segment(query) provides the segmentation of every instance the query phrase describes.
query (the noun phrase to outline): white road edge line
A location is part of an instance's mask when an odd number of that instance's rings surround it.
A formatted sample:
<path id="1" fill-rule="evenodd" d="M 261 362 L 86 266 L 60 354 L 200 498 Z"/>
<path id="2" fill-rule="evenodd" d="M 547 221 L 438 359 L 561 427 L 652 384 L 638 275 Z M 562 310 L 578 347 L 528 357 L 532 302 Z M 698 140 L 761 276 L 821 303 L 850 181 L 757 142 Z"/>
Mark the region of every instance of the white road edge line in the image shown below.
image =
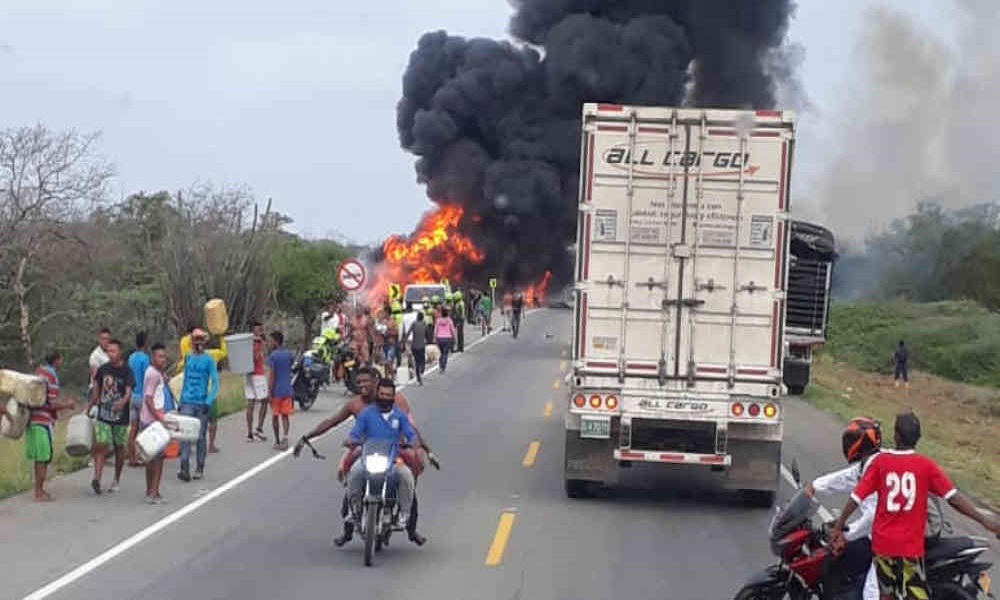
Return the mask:
<path id="1" fill-rule="evenodd" d="M 783 477 L 793 489 L 798 487 L 790 470 L 783 464 L 781 466 L 781 473 Z M 826 507 L 820 504 L 817 512 L 823 520 L 825 522 L 834 521 L 834 517 Z"/>
<path id="2" fill-rule="evenodd" d="M 23 600 L 41 600 L 48 597 L 87 574 L 93 571 L 162 530 L 274 465 L 291 455 L 293 450 L 289 449 L 262 462 L 221 485 L 205 495 L 194 500 L 173 513 L 142 530 L 55 580 L 24 597 Z M 500 330 L 494 331 L 466 346 L 465 351 L 470 349 L 499 334 Z M 439 369 L 435 366 L 426 371 L 426 375 L 432 374 Z M 341 427 L 339 426 L 319 438 L 326 437 Z M 404 389 L 410 385 L 409 382 L 398 387 Z M 526 311 L 528 315 L 541 309 Z"/>

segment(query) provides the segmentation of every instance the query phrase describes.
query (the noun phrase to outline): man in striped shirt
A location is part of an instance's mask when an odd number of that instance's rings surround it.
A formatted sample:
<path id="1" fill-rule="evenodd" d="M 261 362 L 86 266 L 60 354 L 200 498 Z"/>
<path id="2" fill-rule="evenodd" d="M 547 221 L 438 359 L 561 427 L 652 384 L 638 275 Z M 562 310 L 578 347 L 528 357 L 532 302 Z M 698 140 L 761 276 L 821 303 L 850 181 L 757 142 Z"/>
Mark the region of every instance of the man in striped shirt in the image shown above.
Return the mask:
<path id="1" fill-rule="evenodd" d="M 30 420 L 25 435 L 25 455 L 28 461 L 34 461 L 34 501 L 50 501 L 54 499 L 44 488 L 47 472 L 47 468 L 53 457 L 53 428 L 59 411 L 75 409 L 77 405 L 76 400 L 71 398 L 64 400 L 60 400 L 60 385 L 57 371 L 62 365 L 62 355 L 57 351 L 51 351 L 45 358 L 45 364 L 39 367 L 36 374 L 47 381 L 47 399 L 43 406 L 30 409 Z"/>

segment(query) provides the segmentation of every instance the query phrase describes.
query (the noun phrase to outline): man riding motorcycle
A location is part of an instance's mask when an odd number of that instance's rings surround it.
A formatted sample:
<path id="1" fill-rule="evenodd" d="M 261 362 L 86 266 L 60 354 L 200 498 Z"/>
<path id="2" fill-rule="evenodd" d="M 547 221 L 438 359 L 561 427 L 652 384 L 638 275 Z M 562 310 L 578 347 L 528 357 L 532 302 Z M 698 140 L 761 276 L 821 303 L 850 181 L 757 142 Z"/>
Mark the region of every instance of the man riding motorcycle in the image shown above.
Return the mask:
<path id="1" fill-rule="evenodd" d="M 350 450 L 360 447 L 367 440 L 383 440 L 398 444 L 401 438 L 407 444 L 415 444 L 419 439 L 411 424 L 407 414 L 395 407 L 395 383 L 391 379 L 383 378 L 378 383 L 375 403 L 364 410 L 356 417 L 355 424 L 344 446 Z M 360 519 L 366 473 L 362 461 L 355 461 L 346 476 L 350 507 L 350 514 L 345 523 L 345 535 L 334 541 L 339 547 L 352 538 L 354 528 Z M 415 482 L 413 473 L 402 459 L 398 459 L 393 467 L 395 476 L 399 523 L 408 523 L 410 510 L 413 505 L 415 497 Z M 423 545 L 415 540 L 411 537 L 411 541 Z"/>
<path id="2" fill-rule="evenodd" d="M 849 422 L 842 434 L 842 449 L 849 466 L 818 478 L 806 486 L 806 494 L 812 498 L 816 492 L 824 494 L 851 493 L 871 461 L 881 450 L 882 436 L 879 423 L 868 417 L 856 417 Z M 864 600 L 879 600 L 879 593 L 877 579 L 871 560 L 870 536 L 878 499 L 873 495 L 860 506 L 861 515 L 849 525 L 844 535 L 848 543 L 846 551 L 832 568 L 831 577 L 845 576 L 862 572 L 862 564 L 866 565 L 863 596 Z"/>
<path id="3" fill-rule="evenodd" d="M 297 442 L 293 452 L 296 457 L 300 454 L 305 442 L 321 435 L 352 417 L 356 419 L 361 412 L 373 404 L 376 399 L 376 371 L 370 367 L 362 367 L 357 374 L 357 383 L 359 394 L 349 400 L 334 414 L 321 422 Z M 422 454 L 426 453 L 427 458 L 436 469 L 440 469 L 440 464 L 417 427 L 408 403 L 401 393 L 395 392 L 394 406 L 408 416 L 410 425 L 416 433 L 419 449 L 400 449 L 399 456 L 417 479 L 423 470 Z M 407 525 L 407 532 L 410 540 L 419 546 L 426 542 L 426 538 L 417 532 L 417 502 L 414 494 L 414 505 L 410 512 L 410 519 Z M 349 451 L 344 454 L 338 469 L 338 477 L 343 478 L 358 457 L 358 453 Z M 345 521 L 343 535 L 333 541 L 340 547 L 352 539 L 354 525 Z"/>

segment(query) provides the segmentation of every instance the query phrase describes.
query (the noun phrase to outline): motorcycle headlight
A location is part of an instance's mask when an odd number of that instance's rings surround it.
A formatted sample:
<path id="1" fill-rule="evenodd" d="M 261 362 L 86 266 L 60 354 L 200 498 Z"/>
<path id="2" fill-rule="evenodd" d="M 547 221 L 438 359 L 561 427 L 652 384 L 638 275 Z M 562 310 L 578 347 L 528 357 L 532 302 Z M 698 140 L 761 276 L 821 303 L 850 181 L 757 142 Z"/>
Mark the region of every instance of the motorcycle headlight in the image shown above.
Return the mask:
<path id="1" fill-rule="evenodd" d="M 366 471 L 372 474 L 380 474 L 385 472 L 388 467 L 388 457 L 380 454 L 372 454 L 365 457 L 365 465 Z"/>

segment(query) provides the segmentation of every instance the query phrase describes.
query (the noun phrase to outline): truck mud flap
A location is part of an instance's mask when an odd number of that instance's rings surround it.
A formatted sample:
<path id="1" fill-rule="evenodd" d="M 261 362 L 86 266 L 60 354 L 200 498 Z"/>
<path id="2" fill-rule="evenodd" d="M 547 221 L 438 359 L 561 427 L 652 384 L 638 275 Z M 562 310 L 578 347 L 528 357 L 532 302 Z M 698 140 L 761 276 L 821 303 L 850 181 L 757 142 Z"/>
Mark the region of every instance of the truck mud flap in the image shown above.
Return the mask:
<path id="1" fill-rule="evenodd" d="M 727 472 L 727 477 L 724 484 L 727 489 L 773 491 L 778 490 L 780 484 L 781 442 L 775 441 L 758 441 L 731 439 L 728 444 L 728 451 L 732 456 L 732 465 Z"/>
<path id="2" fill-rule="evenodd" d="M 564 473 L 566 479 L 596 482 L 604 484 L 611 484 L 615 482 L 617 465 L 613 457 L 613 453 L 617 439 L 617 428 L 613 429 L 611 439 L 607 440 L 593 439 L 581 439 L 579 430 L 566 429 Z"/>

